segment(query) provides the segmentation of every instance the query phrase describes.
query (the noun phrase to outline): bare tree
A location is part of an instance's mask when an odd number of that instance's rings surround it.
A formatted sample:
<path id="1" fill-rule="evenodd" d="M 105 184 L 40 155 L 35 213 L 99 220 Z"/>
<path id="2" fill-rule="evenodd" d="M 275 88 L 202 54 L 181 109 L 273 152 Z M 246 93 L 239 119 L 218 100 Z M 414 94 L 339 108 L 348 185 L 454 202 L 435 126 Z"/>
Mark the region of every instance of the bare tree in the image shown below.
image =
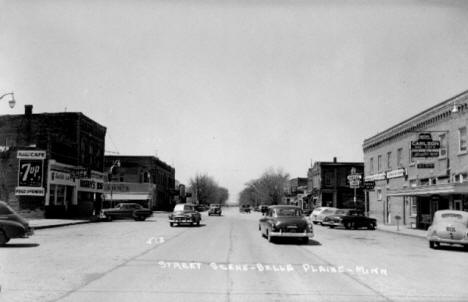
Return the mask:
<path id="1" fill-rule="evenodd" d="M 211 177 L 205 174 L 197 174 L 194 178 L 190 179 L 189 184 L 189 189 L 197 200 L 199 204 L 207 204 L 216 203 L 223 204 L 228 200 L 229 194 L 227 189 L 219 186 L 215 180 Z"/>
<path id="2" fill-rule="evenodd" d="M 260 178 L 252 180 L 246 183 L 246 188 L 240 193 L 239 200 L 239 204 L 246 204 L 255 205 L 264 204 L 271 205 L 280 204 L 284 193 L 284 188 L 289 179 L 289 175 L 280 169 L 276 171 L 270 169 L 264 172 Z"/>

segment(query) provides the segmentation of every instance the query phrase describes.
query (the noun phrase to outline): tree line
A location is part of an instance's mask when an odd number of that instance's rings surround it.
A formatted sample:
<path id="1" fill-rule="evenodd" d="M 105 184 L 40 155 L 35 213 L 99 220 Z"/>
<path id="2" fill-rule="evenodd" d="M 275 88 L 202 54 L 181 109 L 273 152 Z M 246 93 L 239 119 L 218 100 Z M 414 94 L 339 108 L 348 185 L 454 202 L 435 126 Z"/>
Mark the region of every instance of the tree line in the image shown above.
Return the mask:
<path id="1" fill-rule="evenodd" d="M 269 169 L 260 176 L 259 178 L 251 180 L 245 184 L 245 188 L 240 192 L 239 199 L 239 205 L 247 204 L 254 206 L 262 204 L 271 205 L 281 204 L 285 188 L 289 180 L 289 175 L 280 169 L 276 171 Z"/>
<path id="2" fill-rule="evenodd" d="M 193 200 L 198 200 L 198 204 L 225 204 L 229 197 L 229 193 L 227 189 L 218 185 L 218 183 L 211 177 L 205 174 L 198 174 L 194 178 L 189 179 L 189 191 L 191 192 Z"/>

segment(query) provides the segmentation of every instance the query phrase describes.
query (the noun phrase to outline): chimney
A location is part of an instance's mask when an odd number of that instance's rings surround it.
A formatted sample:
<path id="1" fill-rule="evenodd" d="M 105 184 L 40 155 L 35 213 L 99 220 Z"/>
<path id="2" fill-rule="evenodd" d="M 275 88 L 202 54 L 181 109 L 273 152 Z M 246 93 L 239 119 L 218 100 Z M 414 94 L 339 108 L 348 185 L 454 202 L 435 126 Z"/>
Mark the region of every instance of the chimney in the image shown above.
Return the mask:
<path id="1" fill-rule="evenodd" d="M 25 114 L 28 118 L 29 117 L 32 115 L 33 105 L 25 105 Z"/>
<path id="2" fill-rule="evenodd" d="M 333 163 L 337 163 L 337 157 L 333 157 Z"/>

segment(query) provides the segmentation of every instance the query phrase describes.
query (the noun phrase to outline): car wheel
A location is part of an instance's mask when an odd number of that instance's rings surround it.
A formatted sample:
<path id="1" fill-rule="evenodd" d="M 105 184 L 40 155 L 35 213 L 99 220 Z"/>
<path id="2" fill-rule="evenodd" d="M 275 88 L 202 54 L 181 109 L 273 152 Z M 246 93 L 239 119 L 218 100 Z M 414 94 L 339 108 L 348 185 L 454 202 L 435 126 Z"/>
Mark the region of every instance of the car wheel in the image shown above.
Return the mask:
<path id="1" fill-rule="evenodd" d="M 347 229 L 351 229 L 351 223 L 348 222 L 344 224 L 345 228 Z"/>
<path id="2" fill-rule="evenodd" d="M 375 225 L 373 223 L 369 223 L 368 227 L 366 227 L 370 230 L 375 230 Z"/>
<path id="3" fill-rule="evenodd" d="M 200 226 L 200 221 L 199 219 L 196 223 L 197 226 Z"/>
<path id="4" fill-rule="evenodd" d="M 0 246 L 2 246 L 6 244 L 9 240 L 9 239 L 5 234 L 4 232 L 0 230 Z"/>
<path id="5" fill-rule="evenodd" d="M 438 242 L 430 241 L 429 242 L 429 246 L 431 249 L 435 249 L 439 248 L 440 244 Z"/>
<path id="6" fill-rule="evenodd" d="M 107 221 L 112 221 L 113 219 L 111 215 L 107 215 L 107 217 L 106 215 Z"/>
<path id="7" fill-rule="evenodd" d="M 336 227 L 333 225 L 328 226 L 333 229 L 334 228 Z"/>
<path id="8" fill-rule="evenodd" d="M 169 223 L 171 228 L 172 227 L 174 226 L 174 223 L 172 222 Z"/>

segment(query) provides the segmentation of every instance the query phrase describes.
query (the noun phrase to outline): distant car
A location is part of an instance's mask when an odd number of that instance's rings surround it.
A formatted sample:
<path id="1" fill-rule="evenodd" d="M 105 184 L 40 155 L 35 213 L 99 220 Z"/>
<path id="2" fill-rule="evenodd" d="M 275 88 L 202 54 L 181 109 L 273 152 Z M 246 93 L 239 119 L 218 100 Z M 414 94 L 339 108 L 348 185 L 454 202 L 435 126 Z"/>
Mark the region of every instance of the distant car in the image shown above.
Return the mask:
<path id="1" fill-rule="evenodd" d="M 249 213 L 251 212 L 251 208 L 249 204 L 244 204 L 239 207 L 239 211 L 242 213 Z"/>
<path id="2" fill-rule="evenodd" d="M 323 224 L 331 227 L 329 228 L 342 227 L 347 229 L 351 229 L 366 228 L 370 230 L 375 230 L 377 224 L 377 220 L 373 218 L 368 217 L 364 215 L 364 212 L 358 210 L 348 209 L 340 209 L 333 215 L 326 216 L 323 221 Z"/>
<path id="3" fill-rule="evenodd" d="M 462 245 L 466 249 L 468 249 L 468 212 L 453 210 L 440 210 L 435 212 L 433 221 L 427 232 L 427 238 L 429 241 L 429 247 L 434 249 L 439 247 L 441 243 L 444 244 L 455 245 Z"/>
<path id="4" fill-rule="evenodd" d="M 5 245 L 10 239 L 15 238 L 27 238 L 34 234 L 34 230 L 29 226 L 28 222 L 13 210 L 6 202 L 0 201 L 0 246 Z"/>
<path id="5" fill-rule="evenodd" d="M 221 216 L 222 212 L 221 205 L 217 204 L 211 204 L 209 210 L 208 209 L 208 214 L 209 216 L 213 215 L 217 215 Z"/>
<path id="6" fill-rule="evenodd" d="M 169 223 L 172 228 L 175 224 L 179 225 L 184 224 L 196 225 L 200 225 L 201 218 L 201 214 L 195 210 L 195 206 L 192 204 L 177 204 L 174 208 L 173 212 L 169 216 Z"/>
<path id="7" fill-rule="evenodd" d="M 132 218 L 138 221 L 144 221 L 149 217 L 153 215 L 153 213 L 150 209 L 142 207 L 140 204 L 134 203 L 120 203 L 113 208 L 105 209 L 102 210 L 102 214 L 107 220 L 112 221 L 113 219 L 128 218 Z"/>
<path id="8" fill-rule="evenodd" d="M 268 205 L 263 204 L 259 206 L 260 210 L 260 212 L 264 215 L 267 213 L 268 209 Z"/>
<path id="9" fill-rule="evenodd" d="M 321 224 L 323 219 L 327 216 L 332 214 L 338 209 L 334 207 L 318 207 L 313 210 L 309 217 L 310 217 L 310 220 L 315 224 Z"/>
<path id="10" fill-rule="evenodd" d="M 275 205 L 268 208 L 266 215 L 259 220 L 259 230 L 262 236 L 267 238 L 271 242 L 276 238 L 285 237 L 301 239 L 303 243 L 307 243 L 314 235 L 313 230 L 313 226 L 303 215 L 301 208 L 295 206 L 281 205 Z"/>

